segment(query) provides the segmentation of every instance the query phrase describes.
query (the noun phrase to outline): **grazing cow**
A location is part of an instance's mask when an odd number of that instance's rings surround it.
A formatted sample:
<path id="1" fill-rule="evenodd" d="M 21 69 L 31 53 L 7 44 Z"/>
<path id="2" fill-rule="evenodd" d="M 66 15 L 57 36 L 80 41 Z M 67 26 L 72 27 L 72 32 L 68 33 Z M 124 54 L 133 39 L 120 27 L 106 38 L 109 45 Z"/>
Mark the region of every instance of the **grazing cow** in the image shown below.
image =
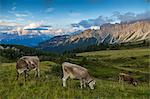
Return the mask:
<path id="1" fill-rule="evenodd" d="M 87 69 L 84 68 L 78 65 L 66 62 L 65 61 L 62 65 L 63 73 L 63 79 L 62 77 L 63 83 L 63 87 L 66 87 L 66 81 L 69 76 L 71 79 L 76 79 L 80 80 L 80 86 L 82 90 L 82 88 L 83 84 L 85 88 L 87 83 L 91 89 L 94 89 L 95 81 L 96 80 L 93 80 L 91 76 L 89 74 L 87 70 Z"/>
<path id="2" fill-rule="evenodd" d="M 20 74 L 24 73 L 25 78 L 25 82 L 26 80 L 27 75 L 29 75 L 27 72 L 31 70 L 36 70 L 35 76 L 38 77 L 39 75 L 39 58 L 36 56 L 25 56 L 21 57 L 21 58 L 17 60 L 16 66 L 17 74 L 17 81 L 18 79 Z"/>
<path id="3" fill-rule="evenodd" d="M 119 83 L 122 81 L 126 81 L 130 84 L 135 85 L 133 86 L 137 86 L 138 82 L 137 84 L 137 80 L 134 79 L 134 78 L 127 74 L 123 73 L 119 73 Z"/>

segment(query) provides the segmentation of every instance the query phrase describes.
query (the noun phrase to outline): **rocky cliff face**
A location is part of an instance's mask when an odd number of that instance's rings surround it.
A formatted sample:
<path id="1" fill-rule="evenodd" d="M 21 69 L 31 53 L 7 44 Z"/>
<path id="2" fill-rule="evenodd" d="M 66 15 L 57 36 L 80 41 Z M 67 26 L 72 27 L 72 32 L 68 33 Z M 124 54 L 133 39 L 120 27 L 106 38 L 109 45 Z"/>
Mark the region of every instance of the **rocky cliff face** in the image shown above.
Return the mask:
<path id="1" fill-rule="evenodd" d="M 68 39 L 68 42 L 73 43 L 73 42 L 77 42 L 81 39 L 86 39 L 93 38 L 93 37 L 97 39 L 98 42 L 102 43 L 104 42 L 112 44 L 113 43 L 119 43 L 130 42 L 142 40 L 148 39 L 150 36 L 150 20 L 145 20 L 147 21 L 138 21 L 131 23 L 114 24 L 106 24 L 100 27 L 100 30 L 86 30 L 78 35 L 72 36 Z"/>
<path id="2" fill-rule="evenodd" d="M 85 47 L 89 45 L 96 44 L 104 43 L 109 44 L 111 44 L 133 42 L 144 40 L 148 40 L 150 37 L 150 20 L 141 20 L 137 21 L 128 23 L 112 24 L 105 24 L 101 26 L 99 30 L 95 30 L 89 29 L 84 31 L 79 34 L 71 36 L 69 36 L 66 38 L 62 40 L 57 40 L 57 43 L 54 43 L 53 39 L 50 39 L 49 42 L 53 43 L 52 45 L 49 43 L 40 43 L 40 46 L 42 46 L 42 49 L 47 50 L 55 49 L 56 48 L 58 50 L 62 50 L 67 49 L 65 50 L 73 49 L 80 46 L 81 47 Z"/>

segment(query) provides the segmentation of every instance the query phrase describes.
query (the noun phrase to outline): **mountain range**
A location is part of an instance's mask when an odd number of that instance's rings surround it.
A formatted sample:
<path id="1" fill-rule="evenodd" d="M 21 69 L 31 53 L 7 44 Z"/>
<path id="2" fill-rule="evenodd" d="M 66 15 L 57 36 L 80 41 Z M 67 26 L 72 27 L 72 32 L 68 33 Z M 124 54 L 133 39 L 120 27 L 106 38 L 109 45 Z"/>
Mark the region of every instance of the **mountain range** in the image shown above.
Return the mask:
<path id="1" fill-rule="evenodd" d="M 149 40 L 150 36 L 150 20 L 148 19 L 146 20 L 138 20 L 130 22 L 119 23 L 111 24 L 110 23 L 101 25 L 99 29 L 88 29 L 84 31 L 77 34 L 71 36 L 67 35 L 57 36 L 46 41 L 39 43 L 39 45 L 38 47 L 43 50 L 53 51 L 58 52 L 62 52 L 72 50 L 78 48 L 78 47 L 83 48 L 84 48 L 90 45 L 97 44 L 97 45 L 102 44 L 118 44 L 132 42 L 137 42 L 145 40 Z"/>
<path id="2" fill-rule="evenodd" d="M 0 33 L 0 44 L 14 44 L 28 46 L 32 47 L 37 46 L 38 46 L 38 43 L 42 42 L 51 38 L 52 37 L 54 36 L 42 34 L 36 35 L 38 34 L 34 35 L 33 34 L 23 35 L 14 34 L 4 33 Z"/>
<path id="3" fill-rule="evenodd" d="M 1 25 L 0 23 L 0 44 L 15 44 L 27 46 L 33 47 L 38 46 L 38 43 L 45 41 L 57 35 L 63 35 L 65 34 L 74 35 L 79 33 L 83 30 L 79 30 L 72 28 L 65 28 L 67 29 L 59 28 L 53 28 L 50 26 L 35 24 L 30 24 L 26 26 L 21 26 L 19 25 L 11 26 L 15 24 L 10 25 L 12 24 L 8 23 L 10 24 L 2 23 L 5 25 Z"/>

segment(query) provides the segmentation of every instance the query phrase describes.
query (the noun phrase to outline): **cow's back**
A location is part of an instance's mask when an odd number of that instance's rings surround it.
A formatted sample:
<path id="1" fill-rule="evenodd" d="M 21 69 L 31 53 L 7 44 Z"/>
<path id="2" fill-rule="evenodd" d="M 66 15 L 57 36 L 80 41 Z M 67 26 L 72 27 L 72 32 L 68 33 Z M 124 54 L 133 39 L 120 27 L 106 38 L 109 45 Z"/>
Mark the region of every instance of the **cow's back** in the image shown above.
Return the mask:
<path id="1" fill-rule="evenodd" d="M 134 79 L 129 75 L 124 73 L 123 73 L 121 73 L 119 74 L 121 78 L 125 81 L 129 81 Z"/>
<path id="2" fill-rule="evenodd" d="M 30 61 L 28 60 L 35 62 L 39 62 L 39 58 L 36 56 L 24 56 L 20 58 L 23 59 Z"/>
<path id="3" fill-rule="evenodd" d="M 62 65 L 65 72 L 66 72 L 72 76 L 72 78 L 78 78 L 76 79 L 85 78 L 88 76 L 89 76 L 87 69 L 85 69 L 85 68 L 78 65 L 66 62 L 65 61 Z"/>
<path id="4" fill-rule="evenodd" d="M 27 67 L 29 69 L 33 69 L 38 67 L 39 63 L 39 58 L 36 56 L 24 56 L 20 58 L 17 62 L 19 62 L 18 66 L 19 65 L 24 64 L 24 65 L 20 66 L 17 67 L 21 68 L 25 65 L 27 66 L 24 67 Z"/>

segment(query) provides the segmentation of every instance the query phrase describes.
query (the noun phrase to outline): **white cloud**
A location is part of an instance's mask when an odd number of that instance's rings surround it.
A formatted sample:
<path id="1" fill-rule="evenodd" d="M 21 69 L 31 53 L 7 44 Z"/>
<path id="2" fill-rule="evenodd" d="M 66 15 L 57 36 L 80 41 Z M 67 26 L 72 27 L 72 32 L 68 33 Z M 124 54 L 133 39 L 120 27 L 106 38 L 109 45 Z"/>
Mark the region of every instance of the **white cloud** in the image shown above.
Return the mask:
<path id="1" fill-rule="evenodd" d="M 74 27 L 78 27 L 81 26 L 85 28 L 90 28 L 92 26 L 99 26 L 105 23 L 109 23 L 113 21 L 114 20 L 108 17 L 100 16 L 99 17 L 95 19 L 81 20 L 79 23 L 75 24 L 70 24 Z"/>
<path id="2" fill-rule="evenodd" d="M 29 15 L 25 13 L 24 13 L 15 13 L 15 16 L 20 17 L 25 17 Z"/>
<path id="3" fill-rule="evenodd" d="M 118 19 L 116 20 L 120 20 L 122 22 L 127 22 L 139 20 L 146 19 L 150 19 L 150 11 L 144 11 L 146 12 L 136 14 L 131 12 L 129 12 L 122 14 L 120 12 L 116 12 L 112 15 Z"/>
<path id="4" fill-rule="evenodd" d="M 16 18 L 16 20 L 20 21 L 24 21 L 24 19 L 22 18 Z"/>
<path id="5" fill-rule="evenodd" d="M 12 7 L 10 11 L 7 12 L 14 15 L 17 17 L 25 17 L 30 15 L 32 14 L 28 11 L 16 11 L 16 6 Z"/>
<path id="6" fill-rule="evenodd" d="M 15 12 L 11 10 L 12 11 L 8 11 L 8 13 L 12 14 L 16 13 Z"/>
<path id="7" fill-rule="evenodd" d="M 0 21 L 0 26 L 20 26 L 21 24 L 14 22 L 12 22 Z"/>
<path id="8" fill-rule="evenodd" d="M 62 28 L 64 27 L 53 27 L 50 25 L 43 25 L 42 21 L 40 22 L 32 23 L 25 26 L 26 25 L 21 25 L 17 23 L 13 22 L 8 22 L 0 21 L 0 33 L 5 33 L 3 32 L 12 33 L 18 33 L 18 35 L 26 35 L 30 34 L 30 35 L 34 34 L 35 36 L 35 34 L 39 35 L 39 33 L 50 35 L 54 35 L 54 36 L 58 35 L 62 35 L 71 33 L 76 31 L 80 29 L 79 28 L 77 29 L 73 27 L 69 26 L 71 27 Z M 18 20 L 20 20 L 19 18 Z"/>
<path id="9" fill-rule="evenodd" d="M 100 28 L 100 26 L 91 26 L 90 29 L 97 30 L 101 29 Z"/>
<path id="10" fill-rule="evenodd" d="M 16 8 L 15 6 L 13 7 L 12 8 L 13 11 L 17 9 Z"/>
<path id="11" fill-rule="evenodd" d="M 47 13 L 50 13 L 54 11 L 54 8 L 48 8 L 44 11 Z"/>
<path id="12" fill-rule="evenodd" d="M 36 28 L 41 26 L 41 23 L 32 23 L 24 27 L 24 29 L 29 29 Z"/>
<path id="13" fill-rule="evenodd" d="M 15 28 L 22 27 L 22 25 L 18 23 L 14 22 L 8 22 L 8 20 L 6 21 L 0 21 L 0 33 L 5 33 L 5 32 L 9 33 L 13 33 L 14 32 L 12 31 L 17 29 Z"/>
<path id="14" fill-rule="evenodd" d="M 85 28 L 90 28 L 92 26 L 100 26 L 107 23 L 116 23 L 125 22 L 129 22 L 133 21 L 140 20 L 150 19 L 150 11 L 146 11 L 142 13 L 134 13 L 130 12 L 124 13 L 123 14 L 119 12 L 114 12 L 113 15 L 108 17 L 104 16 L 99 16 L 98 18 L 92 19 L 82 20 L 78 23 L 71 24 L 73 28 L 74 27 L 78 27 L 81 26 Z"/>

